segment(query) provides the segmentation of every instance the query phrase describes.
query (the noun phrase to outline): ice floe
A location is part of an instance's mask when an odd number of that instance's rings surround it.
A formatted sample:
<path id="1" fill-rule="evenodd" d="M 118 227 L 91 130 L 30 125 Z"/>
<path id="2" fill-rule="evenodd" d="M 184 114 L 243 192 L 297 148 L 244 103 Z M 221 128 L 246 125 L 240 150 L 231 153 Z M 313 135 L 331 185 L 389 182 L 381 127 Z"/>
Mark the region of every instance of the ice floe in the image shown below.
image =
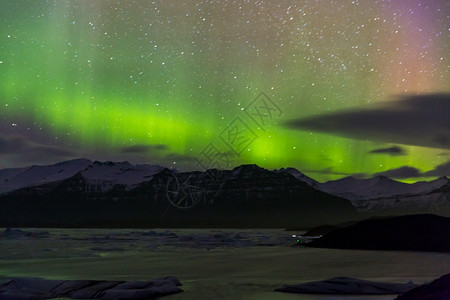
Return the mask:
<path id="1" fill-rule="evenodd" d="M 18 300 L 47 299 L 60 297 L 76 299 L 103 299 L 107 300 L 120 299 L 152 299 L 167 295 L 178 293 L 184 291 L 179 287 L 182 283 L 175 277 L 169 276 L 146 281 L 109 281 L 87 280 L 50 280 L 39 278 L 15 278 L 7 282 L 0 285 L 0 300 Z"/>
<path id="2" fill-rule="evenodd" d="M 275 289 L 275 291 L 293 293 L 302 293 L 325 294 L 344 294 L 367 295 L 402 294 L 418 286 L 411 282 L 403 283 L 378 282 L 352 278 L 342 277 L 337 277 L 335 278 L 329 279 L 322 281 L 309 282 L 296 285 L 284 285 L 283 287 Z"/>

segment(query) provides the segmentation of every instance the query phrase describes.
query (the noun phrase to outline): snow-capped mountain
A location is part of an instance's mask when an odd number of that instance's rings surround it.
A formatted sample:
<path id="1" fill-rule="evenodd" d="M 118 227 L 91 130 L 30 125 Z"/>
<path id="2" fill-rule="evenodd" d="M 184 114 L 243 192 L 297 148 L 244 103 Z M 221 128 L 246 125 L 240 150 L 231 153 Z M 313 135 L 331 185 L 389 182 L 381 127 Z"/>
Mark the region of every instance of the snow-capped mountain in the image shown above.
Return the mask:
<path id="1" fill-rule="evenodd" d="M 203 172 L 177 172 L 164 168 L 152 166 L 134 166 L 128 163 L 98 162 L 88 163 L 86 167 L 72 176 L 64 179 L 60 176 L 53 176 L 58 180 L 37 185 L 36 177 L 29 181 L 31 185 L 10 191 L 0 196 L 0 226 L 144 226 L 166 226 L 283 227 L 313 226 L 325 222 L 338 223 L 358 217 L 356 210 L 349 201 L 320 191 L 299 180 L 286 171 L 270 171 L 254 165 L 243 165 L 230 170 L 210 170 Z M 45 174 L 55 174 L 46 170 Z"/>
<path id="2" fill-rule="evenodd" d="M 450 215 L 450 183 L 448 178 L 444 177 L 429 182 L 403 183 L 381 176 L 368 179 L 344 178 L 339 180 L 320 183 L 293 168 L 285 168 L 271 171 L 254 165 L 243 165 L 230 170 L 208 170 L 204 172 L 178 172 L 154 165 L 133 165 L 127 162 L 95 162 L 85 159 L 77 159 L 52 165 L 0 170 L 0 220 L 10 220 L 2 225 L 7 226 L 17 223 L 42 226 L 42 214 L 51 221 L 45 226 L 60 226 L 61 222 L 69 224 L 102 224 L 101 220 L 123 225 L 132 220 L 141 226 L 152 224 L 159 226 L 189 224 L 193 226 L 220 226 L 281 226 L 294 227 L 300 224 L 319 225 L 323 223 L 335 223 L 369 215 L 427 213 Z M 356 210 L 363 214 L 356 215 Z"/>
<path id="3" fill-rule="evenodd" d="M 126 189 L 130 189 L 134 186 L 140 183 L 151 180 L 155 174 L 156 174 L 165 168 L 157 165 L 133 165 L 128 162 L 106 162 L 104 163 L 96 161 L 89 165 L 83 170 L 80 173 L 81 176 L 88 180 L 89 183 L 98 186 L 104 191 L 108 191 L 116 185 L 122 185 L 126 186 Z"/>
<path id="4" fill-rule="evenodd" d="M 329 181 L 318 185 L 321 190 L 331 194 L 338 195 L 347 199 L 352 200 L 377 199 L 385 197 L 392 197 L 398 195 L 412 195 L 425 194 L 439 188 L 448 183 L 448 178 L 442 177 L 429 182 L 423 181 L 409 184 L 396 181 L 384 176 L 377 176 L 369 179 L 357 179 L 353 177 L 348 177 L 333 181 Z"/>
<path id="5" fill-rule="evenodd" d="M 72 160 L 66 161 L 52 165 L 40 166 L 32 166 L 24 168 L 6 169 L 0 171 L 0 194 L 25 187 L 36 186 L 55 181 L 66 179 L 74 175 L 89 166 L 92 162 L 86 159 L 76 159 Z"/>
<path id="6" fill-rule="evenodd" d="M 370 199 L 399 194 L 406 194 L 410 188 L 409 184 L 399 182 L 384 176 L 378 176 L 367 179 L 357 179 L 353 177 L 347 177 L 333 181 L 329 181 L 325 183 L 319 184 L 320 189 L 331 194 L 338 195 L 352 201 L 353 200 Z"/>
<path id="7" fill-rule="evenodd" d="M 425 181 L 409 184 L 396 181 L 383 176 L 378 176 L 370 179 L 357 179 L 352 177 L 348 177 L 341 179 L 320 184 L 317 187 L 322 191 L 350 200 L 355 207 L 360 211 L 375 214 L 423 213 L 439 213 L 447 216 L 450 212 L 450 180 L 446 177 L 442 177 L 432 181 L 427 182 Z"/>
<path id="8" fill-rule="evenodd" d="M 385 176 L 378 176 L 366 179 L 358 179 L 351 176 L 336 180 L 323 183 L 318 182 L 302 173 L 294 168 L 279 169 L 278 172 L 287 172 L 299 180 L 314 188 L 329 194 L 337 196 L 348 200 L 361 212 L 372 215 L 379 215 L 421 213 L 435 213 L 443 215 L 450 216 L 450 181 L 447 177 L 443 177 L 430 181 L 422 181 L 411 184 L 404 183 L 393 180 Z"/>
<path id="9" fill-rule="evenodd" d="M 59 181 L 67 179 L 79 173 L 86 179 L 105 190 L 109 189 L 116 184 L 121 184 L 130 187 L 138 183 L 150 180 L 153 175 L 164 168 L 156 165 L 133 165 L 127 162 L 93 162 L 85 158 L 66 161 L 52 165 L 42 166 L 33 166 L 25 168 L 8 169 L 0 170 L 0 194 L 26 187 L 30 187 L 42 185 L 47 183 Z"/>
<path id="10" fill-rule="evenodd" d="M 299 180 L 303 182 L 308 184 L 310 186 L 316 188 L 320 185 L 320 183 L 313 179 L 307 176 L 298 170 L 294 168 L 289 167 L 287 168 L 282 168 L 277 172 L 286 172 L 290 174 Z"/>

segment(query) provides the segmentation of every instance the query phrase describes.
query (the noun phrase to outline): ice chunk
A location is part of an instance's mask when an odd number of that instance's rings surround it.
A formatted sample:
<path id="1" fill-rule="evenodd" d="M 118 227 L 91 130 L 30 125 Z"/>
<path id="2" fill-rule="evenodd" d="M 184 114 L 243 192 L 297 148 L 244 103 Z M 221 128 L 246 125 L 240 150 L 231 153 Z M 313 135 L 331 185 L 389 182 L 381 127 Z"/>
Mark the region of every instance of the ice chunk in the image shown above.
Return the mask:
<path id="1" fill-rule="evenodd" d="M 169 276 L 148 281 L 106 281 L 84 280 L 50 280 L 39 278 L 15 278 L 5 283 L 0 285 L 0 300 L 21 299 L 45 299 L 61 297 L 76 299 L 150 299 L 181 292 L 183 291 L 179 287 L 182 283 L 175 277 Z"/>
<path id="2" fill-rule="evenodd" d="M 379 282 L 343 277 L 336 277 L 328 280 L 311 282 L 295 285 L 284 285 L 283 287 L 275 289 L 275 291 L 293 293 L 303 293 L 326 294 L 348 294 L 371 295 L 399 294 L 404 293 L 416 287 L 416 285 L 410 282 L 404 284 L 400 283 Z"/>
<path id="3" fill-rule="evenodd" d="M 2 233 L 0 233 L 0 238 L 14 238 L 33 237 L 48 237 L 50 233 L 41 231 L 37 232 L 24 231 L 24 230 L 12 228 L 8 228 Z"/>

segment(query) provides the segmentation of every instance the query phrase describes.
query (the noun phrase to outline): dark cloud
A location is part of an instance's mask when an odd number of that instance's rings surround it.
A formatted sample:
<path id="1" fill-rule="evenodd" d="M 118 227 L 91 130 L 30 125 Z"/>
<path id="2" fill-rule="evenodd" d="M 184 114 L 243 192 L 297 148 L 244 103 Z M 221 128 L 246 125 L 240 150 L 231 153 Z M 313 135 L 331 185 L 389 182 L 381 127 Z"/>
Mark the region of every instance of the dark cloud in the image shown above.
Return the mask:
<path id="1" fill-rule="evenodd" d="M 437 156 L 450 156 L 450 151 L 448 151 L 444 152 L 446 151 L 439 153 L 438 152 Z"/>
<path id="2" fill-rule="evenodd" d="M 169 149 L 170 148 L 166 145 L 162 144 L 158 144 L 154 145 L 135 145 L 122 148 L 121 151 L 123 153 L 145 153 L 159 151 L 164 151 Z"/>
<path id="3" fill-rule="evenodd" d="M 164 156 L 165 161 L 166 160 L 171 161 L 194 161 L 195 157 L 194 157 L 190 155 L 184 154 L 170 153 Z"/>
<path id="4" fill-rule="evenodd" d="M 450 176 L 450 161 L 447 162 L 436 167 L 435 169 L 424 173 L 425 176 L 439 176 L 437 177 L 446 176 Z"/>
<path id="5" fill-rule="evenodd" d="M 380 175 L 389 177 L 390 178 L 402 179 L 418 177 L 422 177 L 421 174 L 420 170 L 416 168 L 407 166 L 402 166 L 404 167 L 397 168 L 374 174 L 374 176 L 380 176 Z"/>
<path id="6" fill-rule="evenodd" d="M 357 178 L 367 178 L 371 176 L 384 176 L 395 179 L 419 178 L 424 177 L 437 177 L 450 176 L 450 161 L 437 166 L 432 170 L 424 172 L 416 168 L 409 166 L 404 166 L 371 175 L 364 173 L 352 173 L 336 171 L 331 167 L 323 169 L 317 170 L 302 170 L 302 172 L 307 173 L 314 173 L 321 174 L 334 175 L 351 176 Z"/>
<path id="7" fill-rule="evenodd" d="M 51 146 L 27 140 L 27 139 L 21 136 L 7 137 L 0 134 L 0 155 L 6 158 L 9 163 L 16 163 L 20 164 L 29 163 L 54 163 L 66 159 L 76 157 L 75 153 L 67 150 L 59 146 Z M 0 167 L 9 167 L 13 165 L 6 164 Z"/>
<path id="8" fill-rule="evenodd" d="M 365 178 L 369 175 L 365 173 L 354 173 L 342 172 L 333 170 L 333 167 L 328 167 L 328 168 L 317 170 L 305 170 L 301 172 L 308 173 L 326 174 L 329 175 L 336 175 L 351 176 L 357 178 Z"/>
<path id="9" fill-rule="evenodd" d="M 391 178 L 402 179 L 410 178 L 425 177 L 435 177 L 450 176 L 450 161 L 446 162 L 446 163 L 436 166 L 435 169 L 426 172 L 422 172 L 418 169 L 413 167 L 408 166 L 404 166 L 399 168 L 393 169 L 378 173 L 374 174 L 374 176 L 383 175 Z"/>
<path id="10" fill-rule="evenodd" d="M 395 156 L 396 155 L 405 155 L 406 153 L 406 152 L 402 147 L 396 146 L 392 146 L 394 147 L 385 148 L 381 148 L 372 150 L 368 153 L 375 154 L 386 154 Z"/>
<path id="11" fill-rule="evenodd" d="M 56 157 L 54 156 L 63 157 L 67 157 L 75 154 L 65 149 L 60 148 L 55 146 L 51 146 L 38 144 L 27 140 L 23 137 L 17 137 L 8 138 L 0 135 L 0 154 L 9 154 L 18 155 L 22 154 L 31 155 L 35 154 L 40 155 L 49 156 Z"/>
<path id="12" fill-rule="evenodd" d="M 21 152 L 23 150 L 27 148 L 27 143 L 23 138 L 19 137 L 8 138 L 1 135 L 0 136 L 0 154 L 8 154 Z"/>
<path id="13" fill-rule="evenodd" d="M 440 94 L 412 95 L 399 98 L 381 105 L 374 105 L 369 108 L 346 110 L 325 115 L 321 115 L 302 119 L 288 121 L 285 125 L 290 128 L 300 130 L 309 130 L 328 133 L 358 139 L 366 139 L 388 143 L 394 143 L 446 149 L 450 149 L 450 93 Z"/>
<path id="14" fill-rule="evenodd" d="M 63 158 L 72 157 L 75 155 L 74 153 L 65 149 L 57 148 L 59 147 L 41 146 L 33 146 L 31 149 L 35 154 L 40 155 L 46 155 L 50 157 L 59 157 Z"/>

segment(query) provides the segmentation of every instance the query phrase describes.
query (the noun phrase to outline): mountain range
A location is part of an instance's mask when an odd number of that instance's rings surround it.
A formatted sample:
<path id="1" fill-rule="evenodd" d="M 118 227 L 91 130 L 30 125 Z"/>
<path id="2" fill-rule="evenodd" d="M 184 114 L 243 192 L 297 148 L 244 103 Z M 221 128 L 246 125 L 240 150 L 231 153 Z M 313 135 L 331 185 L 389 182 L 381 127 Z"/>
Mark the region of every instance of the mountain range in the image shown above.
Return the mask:
<path id="1" fill-rule="evenodd" d="M 411 184 L 404 183 L 396 181 L 384 176 L 377 176 L 369 179 L 357 179 L 352 177 L 348 177 L 341 179 L 320 184 L 320 190 L 350 200 L 355 207 L 361 212 L 372 214 L 383 215 L 389 214 L 393 215 L 404 214 L 427 213 L 433 213 L 450 216 L 450 180 L 446 177 L 441 177 L 432 181 L 422 181 Z"/>
<path id="2" fill-rule="evenodd" d="M 381 176 L 368 179 L 358 179 L 351 177 L 324 183 L 318 182 L 293 168 L 282 169 L 270 171 L 254 165 L 243 165 L 230 170 L 216 170 L 180 172 L 155 165 L 133 165 L 127 162 L 93 162 L 87 159 L 76 159 L 52 165 L 0 170 L 0 226 L 73 227 L 277 227 L 306 227 L 343 222 L 375 214 L 437 213 L 443 215 L 450 215 L 450 183 L 448 178 L 444 177 L 428 182 L 406 184 Z"/>

